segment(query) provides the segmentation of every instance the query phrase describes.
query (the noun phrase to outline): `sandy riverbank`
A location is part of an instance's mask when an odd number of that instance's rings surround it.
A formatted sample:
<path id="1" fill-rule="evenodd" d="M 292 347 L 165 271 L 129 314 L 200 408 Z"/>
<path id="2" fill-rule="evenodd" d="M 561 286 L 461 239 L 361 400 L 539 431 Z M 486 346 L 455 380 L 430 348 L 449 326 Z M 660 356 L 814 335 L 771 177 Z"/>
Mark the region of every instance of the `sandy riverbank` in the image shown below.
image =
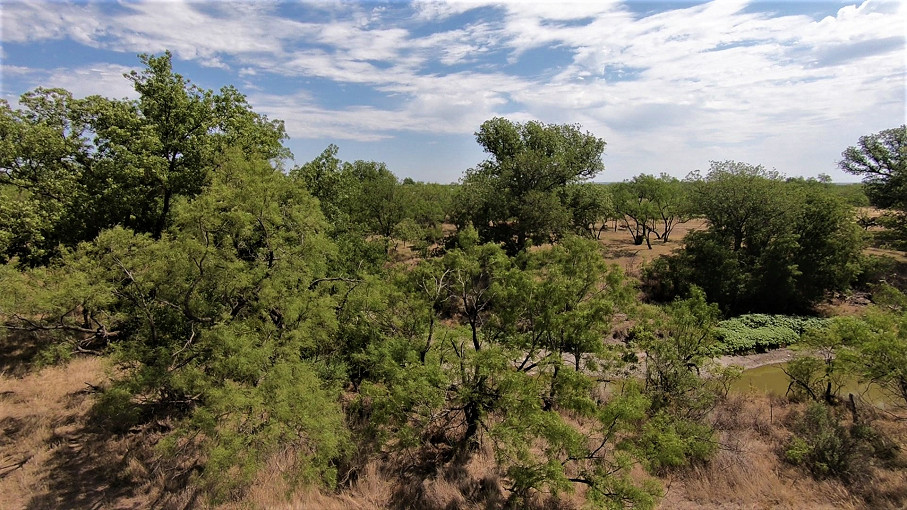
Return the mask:
<path id="1" fill-rule="evenodd" d="M 721 366 L 737 365 L 742 367 L 746 370 L 768 365 L 787 362 L 794 358 L 794 352 L 788 348 L 779 348 L 767 352 L 736 356 L 726 355 L 716 358 L 716 360 Z"/>

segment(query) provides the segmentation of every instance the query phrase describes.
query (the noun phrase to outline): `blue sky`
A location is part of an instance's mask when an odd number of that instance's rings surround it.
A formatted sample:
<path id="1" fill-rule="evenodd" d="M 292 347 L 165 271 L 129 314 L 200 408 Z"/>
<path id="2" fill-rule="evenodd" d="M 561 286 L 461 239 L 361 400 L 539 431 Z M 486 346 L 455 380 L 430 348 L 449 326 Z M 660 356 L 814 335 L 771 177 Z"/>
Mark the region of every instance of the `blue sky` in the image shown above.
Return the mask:
<path id="1" fill-rule="evenodd" d="M 311 160 L 331 142 L 339 146 L 342 160 L 381 160 L 400 177 L 451 183 L 485 157 L 472 135 L 484 120 L 497 116 L 550 123 L 575 123 L 606 140 L 605 170 L 596 181 L 619 181 L 640 173 L 666 172 L 681 177 L 693 170 L 708 168 L 710 160 L 735 160 L 764 165 L 790 175 L 830 174 L 836 181 L 855 180 L 835 168 L 841 152 L 861 136 L 905 123 L 907 2 L 869 0 L 865 2 L 751 2 L 734 0 L 706 2 L 534 1 L 373 2 L 191 1 L 174 0 L 77 2 L 3 0 L 0 96 L 15 105 L 17 96 L 37 86 L 64 87 L 78 96 L 136 97 L 123 73 L 140 66 L 135 54 L 173 51 L 175 70 L 203 87 L 216 89 L 231 83 L 246 95 L 257 112 L 285 121 L 297 164 Z"/>

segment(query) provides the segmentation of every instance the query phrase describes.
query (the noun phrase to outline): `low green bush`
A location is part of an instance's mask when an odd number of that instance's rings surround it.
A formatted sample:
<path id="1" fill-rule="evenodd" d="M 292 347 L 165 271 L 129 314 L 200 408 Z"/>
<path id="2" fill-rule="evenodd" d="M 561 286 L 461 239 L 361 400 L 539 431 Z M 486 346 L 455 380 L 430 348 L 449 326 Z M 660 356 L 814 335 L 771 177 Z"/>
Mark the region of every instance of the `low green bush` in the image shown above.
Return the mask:
<path id="1" fill-rule="evenodd" d="M 825 328 L 827 324 L 827 319 L 812 317 L 760 314 L 748 314 L 719 322 L 714 331 L 718 341 L 715 346 L 715 354 L 736 354 L 755 351 L 763 351 L 797 343 L 804 332 L 808 330 Z"/>

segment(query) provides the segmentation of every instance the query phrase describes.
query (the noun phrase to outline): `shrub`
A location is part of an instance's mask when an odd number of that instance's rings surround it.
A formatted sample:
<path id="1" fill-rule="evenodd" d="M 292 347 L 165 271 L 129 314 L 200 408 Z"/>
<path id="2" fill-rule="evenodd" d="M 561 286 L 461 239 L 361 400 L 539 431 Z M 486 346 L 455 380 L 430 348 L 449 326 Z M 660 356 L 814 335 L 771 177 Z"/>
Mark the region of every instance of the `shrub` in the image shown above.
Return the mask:
<path id="1" fill-rule="evenodd" d="M 794 433 L 787 445 L 784 452 L 785 459 L 792 464 L 804 466 L 817 478 L 836 477 L 846 481 L 852 477 L 855 458 L 858 451 L 858 441 L 833 413 L 831 408 L 817 402 L 811 402 L 802 415 L 794 414 L 791 427 Z"/>
<path id="2" fill-rule="evenodd" d="M 667 413 L 659 413 L 645 424 L 638 442 L 638 446 L 641 451 L 641 457 L 645 459 L 649 470 L 655 473 L 662 474 L 672 468 L 676 468 L 699 462 L 704 462 L 711 458 L 718 448 L 712 429 L 706 424 L 673 416 Z"/>
<path id="3" fill-rule="evenodd" d="M 770 349 L 794 344 L 798 342 L 802 334 L 809 330 L 826 328 L 827 318 L 758 314 L 748 314 L 719 322 L 715 330 L 718 341 L 715 347 L 715 354 L 735 354 L 754 351 L 764 351 Z"/>

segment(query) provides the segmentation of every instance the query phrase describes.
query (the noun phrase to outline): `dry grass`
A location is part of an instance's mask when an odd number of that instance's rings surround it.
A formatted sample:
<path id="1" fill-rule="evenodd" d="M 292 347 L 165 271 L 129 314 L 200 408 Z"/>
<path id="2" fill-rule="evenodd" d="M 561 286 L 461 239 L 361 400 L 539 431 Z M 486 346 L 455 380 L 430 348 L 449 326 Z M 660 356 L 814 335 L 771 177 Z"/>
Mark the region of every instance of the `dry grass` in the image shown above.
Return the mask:
<path id="1" fill-rule="evenodd" d="M 10 335 L 0 340 L 0 352 L 26 353 L 9 365 L 12 369 L 0 374 L 0 500 L 0 509 L 133 509 L 148 508 L 161 493 L 162 480 L 147 469 L 150 444 L 159 436 L 150 428 L 121 435 L 113 435 L 97 427 L 91 418 L 95 389 L 109 381 L 106 359 L 96 357 L 79 357 L 64 365 L 37 369 L 29 362 L 28 348 L 19 345 L 29 340 L 27 336 Z"/>
<path id="2" fill-rule="evenodd" d="M 899 263 L 907 263 L 907 253 L 897 250 L 875 247 L 869 247 L 864 250 L 866 254 L 890 258 Z"/>
<path id="3" fill-rule="evenodd" d="M 264 497 L 252 499 L 255 507 L 285 510 L 347 510 L 408 509 L 431 510 L 482 510 L 506 507 L 506 494 L 502 486 L 504 481 L 497 469 L 490 448 L 472 455 L 466 462 L 453 461 L 436 466 L 431 472 L 415 474 L 401 468 L 400 459 L 386 458 L 382 460 L 372 460 L 364 467 L 358 479 L 349 487 L 337 493 L 331 493 L 309 488 L 296 492 L 288 502 L 274 504 L 267 499 L 269 492 L 265 490 Z M 562 495 L 556 498 L 546 494 L 538 494 L 520 507 L 529 510 L 573 510 L 581 508 L 581 499 L 576 495 Z"/>
<path id="4" fill-rule="evenodd" d="M 837 479 L 816 480 L 802 469 L 785 463 L 779 455 L 790 434 L 785 426 L 790 414 L 802 409 L 803 405 L 760 395 L 738 395 L 731 398 L 716 410 L 712 417 L 722 447 L 711 462 L 673 473 L 662 480 L 667 492 L 658 508 L 683 510 L 704 509 L 724 510 L 799 509 L 888 509 L 907 508 L 907 472 L 899 465 L 871 467 L 872 476 L 861 485 L 849 487 Z M 262 479 L 271 481 L 257 487 L 245 502 L 253 507 L 285 510 L 460 509 L 502 508 L 506 498 L 504 482 L 495 468 L 491 452 L 486 450 L 464 464 L 452 462 L 436 466 L 431 472 L 414 476 L 402 469 L 400 458 L 373 459 L 362 469 L 357 481 L 335 494 L 306 488 L 293 493 L 288 502 L 284 498 L 286 487 L 275 473 Z M 907 424 L 865 409 L 860 412 L 876 428 L 903 445 L 907 435 Z M 527 508 L 546 509 L 573 509 L 582 507 L 581 493 L 559 499 L 539 494 Z M 648 476 L 639 469 L 633 475 L 640 480 Z"/>
<path id="5" fill-rule="evenodd" d="M 816 480 L 801 468 L 785 463 L 780 456 L 790 435 L 784 425 L 792 412 L 803 409 L 803 404 L 793 404 L 781 398 L 750 394 L 733 396 L 714 413 L 713 420 L 719 435 L 720 451 L 708 464 L 693 467 L 674 476 L 670 483 L 668 492 L 660 507 L 667 509 L 688 509 L 701 508 L 726 510 L 735 509 L 860 509 L 907 508 L 907 473 L 897 464 L 889 466 L 876 465 L 867 467 L 868 479 L 849 487 L 837 479 Z M 872 421 L 872 426 L 898 442 L 903 450 L 907 423 L 879 415 L 870 409 L 863 409 L 860 414 Z"/>
<path id="6" fill-rule="evenodd" d="M 629 275 L 638 277 L 640 268 L 646 263 L 660 256 L 669 254 L 676 249 L 682 246 L 682 239 L 691 231 L 705 229 L 705 222 L 700 219 L 694 219 L 684 223 L 677 225 L 666 243 L 652 237 L 652 246 L 650 250 L 646 244 L 638 246 L 634 244 L 631 236 L 625 228 L 619 225 L 617 229 L 609 228 L 602 231 L 599 241 L 605 248 L 609 262 L 615 263 Z"/>
<path id="7" fill-rule="evenodd" d="M 61 459 L 83 451 L 86 447 L 82 434 L 85 418 L 92 403 L 87 392 L 87 383 L 98 385 L 103 379 L 102 360 L 95 358 L 76 359 L 64 367 L 50 367 L 23 377 L 0 376 L 0 424 L 3 432 L 0 447 L 0 509 L 51 507 L 54 502 L 59 505 L 64 503 L 63 499 L 47 498 L 57 484 L 47 471 Z M 38 502 L 43 500 L 47 505 Z"/>

